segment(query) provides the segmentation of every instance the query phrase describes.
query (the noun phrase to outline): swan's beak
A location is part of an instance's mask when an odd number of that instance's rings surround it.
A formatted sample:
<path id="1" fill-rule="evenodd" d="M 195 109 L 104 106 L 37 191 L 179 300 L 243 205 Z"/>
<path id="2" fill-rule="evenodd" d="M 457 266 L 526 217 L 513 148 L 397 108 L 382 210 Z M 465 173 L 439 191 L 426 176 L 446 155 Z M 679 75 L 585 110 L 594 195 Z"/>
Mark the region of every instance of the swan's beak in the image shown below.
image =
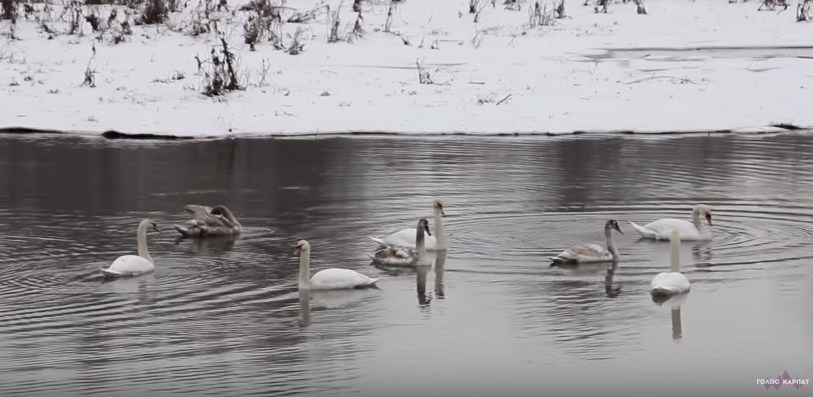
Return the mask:
<path id="1" fill-rule="evenodd" d="M 161 230 L 159 229 L 157 224 L 153 224 L 153 230 L 156 232 L 161 233 Z"/>
<path id="2" fill-rule="evenodd" d="M 712 217 L 712 215 L 710 214 L 706 214 L 706 218 L 707 222 L 710 226 L 713 226 Z"/>
<path id="3" fill-rule="evenodd" d="M 293 255 L 296 256 L 300 256 L 301 254 L 301 248 L 300 246 L 296 246 L 294 249 Z"/>
<path id="4" fill-rule="evenodd" d="M 617 230 L 619 233 L 624 234 L 623 232 L 618 225 L 616 225 L 615 230 Z"/>

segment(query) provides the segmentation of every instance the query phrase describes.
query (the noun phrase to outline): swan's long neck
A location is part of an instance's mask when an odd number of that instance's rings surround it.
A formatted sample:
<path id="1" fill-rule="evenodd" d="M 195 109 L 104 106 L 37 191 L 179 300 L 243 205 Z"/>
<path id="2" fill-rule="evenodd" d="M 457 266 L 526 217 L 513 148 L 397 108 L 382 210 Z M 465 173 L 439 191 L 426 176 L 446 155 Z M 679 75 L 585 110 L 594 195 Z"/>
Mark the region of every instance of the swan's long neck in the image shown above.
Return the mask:
<path id="1" fill-rule="evenodd" d="M 152 262 L 154 262 L 150 255 L 148 250 L 147 243 L 147 238 L 146 236 L 149 225 L 150 224 L 146 222 L 144 222 L 139 225 L 137 232 L 138 255 Z"/>
<path id="2" fill-rule="evenodd" d="M 605 238 L 608 249 L 611 253 L 614 261 L 618 261 L 620 259 L 620 255 L 615 245 L 612 235 L 612 229 L 609 225 L 605 227 Z"/>
<path id="3" fill-rule="evenodd" d="M 418 256 L 422 258 L 426 256 L 426 252 L 424 232 L 423 226 L 419 224 L 419 226 L 416 231 L 416 248 Z"/>
<path id="4" fill-rule="evenodd" d="M 310 250 L 303 250 L 300 254 L 300 263 L 299 274 L 298 289 L 310 289 L 310 284 L 309 280 L 310 276 L 310 269 L 309 265 L 310 259 Z"/>
<path id="5" fill-rule="evenodd" d="M 679 233 L 674 232 L 671 237 L 671 249 L 670 272 L 680 272 L 680 248 L 681 244 L 680 237 Z"/>
<path id="6" fill-rule="evenodd" d="M 234 226 L 240 228 L 242 227 L 238 220 L 237 220 L 229 209 L 225 208 L 224 209 L 223 213 L 224 212 L 226 216 L 226 217 L 233 225 Z"/>
<path id="7" fill-rule="evenodd" d="M 434 211 L 434 224 L 436 239 L 436 249 L 440 250 L 448 248 L 447 243 L 447 237 L 443 226 L 442 219 L 442 214 L 441 210 L 436 208 Z"/>

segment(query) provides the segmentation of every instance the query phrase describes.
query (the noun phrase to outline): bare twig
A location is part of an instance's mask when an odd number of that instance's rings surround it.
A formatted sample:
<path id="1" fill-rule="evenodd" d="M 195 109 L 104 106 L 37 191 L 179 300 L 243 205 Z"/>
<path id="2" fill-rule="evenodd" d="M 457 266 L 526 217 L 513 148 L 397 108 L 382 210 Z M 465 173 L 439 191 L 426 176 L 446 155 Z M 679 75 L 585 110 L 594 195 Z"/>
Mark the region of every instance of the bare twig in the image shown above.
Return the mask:
<path id="1" fill-rule="evenodd" d="M 633 84 L 651 80 L 662 79 L 678 80 L 681 83 L 699 84 L 689 79 L 671 76 L 652 76 L 650 77 L 644 78 L 627 82 L 624 84 Z"/>
<path id="2" fill-rule="evenodd" d="M 495 104 L 495 106 L 497 106 L 501 104 L 505 101 L 509 99 L 512 95 L 513 94 L 509 94 L 507 95 Z"/>
<path id="3" fill-rule="evenodd" d="M 419 82 L 421 84 L 434 84 L 434 83 L 428 71 L 424 70 L 421 64 L 419 59 L 416 59 L 416 64 L 418 72 Z"/>

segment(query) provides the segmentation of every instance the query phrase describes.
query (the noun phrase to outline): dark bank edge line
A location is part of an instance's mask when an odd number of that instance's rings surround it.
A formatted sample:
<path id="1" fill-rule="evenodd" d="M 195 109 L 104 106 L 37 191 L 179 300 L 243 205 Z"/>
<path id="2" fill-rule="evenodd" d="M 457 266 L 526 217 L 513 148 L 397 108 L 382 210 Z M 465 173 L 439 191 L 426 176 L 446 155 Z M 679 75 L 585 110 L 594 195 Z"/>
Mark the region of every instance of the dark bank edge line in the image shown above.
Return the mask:
<path id="1" fill-rule="evenodd" d="M 113 130 L 108 130 L 100 134 L 89 133 L 75 135 L 93 136 L 100 136 L 107 139 L 150 140 L 164 140 L 169 141 L 202 139 L 200 140 L 247 138 L 305 138 L 339 136 L 383 136 L 426 137 L 461 136 L 500 137 L 545 136 L 557 137 L 572 135 L 685 135 L 741 133 L 746 134 L 767 134 L 774 133 L 778 131 L 767 129 L 776 128 L 788 131 L 813 131 L 813 126 L 809 127 L 800 126 L 790 123 L 775 123 L 764 127 L 757 128 L 751 131 L 745 132 L 730 129 L 675 131 L 666 131 L 658 132 L 627 130 L 576 130 L 569 133 L 527 132 L 499 133 L 476 133 L 460 132 L 438 133 L 412 133 L 372 131 L 329 132 L 319 133 L 289 134 L 253 134 L 206 136 L 181 136 L 170 134 L 129 133 Z M 20 135 L 29 134 L 52 135 L 74 135 L 70 132 L 59 130 L 22 127 L 1 127 L 0 134 L 15 134 Z"/>

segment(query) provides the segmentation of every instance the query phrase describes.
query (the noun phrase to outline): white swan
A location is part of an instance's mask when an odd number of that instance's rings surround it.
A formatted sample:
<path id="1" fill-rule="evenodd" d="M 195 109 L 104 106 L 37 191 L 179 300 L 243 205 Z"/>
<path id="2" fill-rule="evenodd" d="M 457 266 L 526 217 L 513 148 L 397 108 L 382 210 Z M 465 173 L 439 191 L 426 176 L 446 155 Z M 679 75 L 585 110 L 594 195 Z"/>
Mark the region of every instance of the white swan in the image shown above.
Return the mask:
<path id="1" fill-rule="evenodd" d="M 413 230 L 413 234 L 415 234 L 416 248 L 395 246 L 380 249 L 370 256 L 374 264 L 389 266 L 408 266 L 431 265 L 431 261 L 427 261 L 424 232 L 430 236 L 432 236 L 426 218 L 421 218 L 418 222 L 417 227 Z"/>
<path id="2" fill-rule="evenodd" d="M 670 272 L 664 272 L 660 273 L 653 278 L 650 287 L 650 293 L 655 297 L 668 297 L 672 295 L 684 293 L 690 291 L 690 282 L 680 271 L 680 255 L 681 237 L 679 232 L 676 229 L 671 236 L 671 253 Z"/>
<path id="3" fill-rule="evenodd" d="M 709 226 L 713 226 L 711 210 L 709 206 L 703 204 L 699 204 L 694 207 L 692 215 L 692 222 L 671 218 L 665 218 L 657 220 L 643 226 L 630 222 L 631 226 L 643 236 L 641 237 L 658 240 L 665 240 L 670 238 L 672 231 L 678 230 L 683 240 L 710 240 L 712 237 L 711 230 L 702 223 L 700 217 L 704 216 Z"/>
<path id="4" fill-rule="evenodd" d="M 371 278 L 353 270 L 340 268 L 330 268 L 322 270 L 310 277 L 310 244 L 305 240 L 300 240 L 297 244 L 294 251 L 294 256 L 300 256 L 299 280 L 298 285 L 299 289 L 327 290 L 330 289 L 349 289 L 373 287 L 382 278 Z"/>
<path id="5" fill-rule="evenodd" d="M 584 243 L 575 245 L 561 252 L 555 257 L 551 258 L 552 264 L 570 264 L 581 263 L 619 261 L 620 255 L 614 243 L 612 235 L 612 230 L 616 230 L 623 234 L 616 220 L 610 219 L 605 224 L 604 228 L 606 247 L 592 243 Z"/>
<path id="6" fill-rule="evenodd" d="M 154 271 L 155 266 L 147 248 L 146 233 L 151 226 L 155 232 L 160 232 L 155 221 L 149 219 L 145 219 L 140 222 L 137 231 L 137 235 L 138 255 L 124 255 L 117 258 L 107 269 L 99 268 L 105 277 L 128 277 L 140 275 Z"/>
<path id="7" fill-rule="evenodd" d="M 442 203 L 439 199 L 435 199 L 433 203 L 433 208 L 435 237 L 431 236 L 426 237 L 425 246 L 427 250 L 443 250 L 448 249 L 448 240 L 442 222 L 442 218 L 445 214 Z M 394 246 L 416 248 L 416 237 L 415 230 L 411 228 L 406 228 L 399 231 L 381 238 L 369 237 L 374 241 L 385 247 L 390 247 Z"/>

